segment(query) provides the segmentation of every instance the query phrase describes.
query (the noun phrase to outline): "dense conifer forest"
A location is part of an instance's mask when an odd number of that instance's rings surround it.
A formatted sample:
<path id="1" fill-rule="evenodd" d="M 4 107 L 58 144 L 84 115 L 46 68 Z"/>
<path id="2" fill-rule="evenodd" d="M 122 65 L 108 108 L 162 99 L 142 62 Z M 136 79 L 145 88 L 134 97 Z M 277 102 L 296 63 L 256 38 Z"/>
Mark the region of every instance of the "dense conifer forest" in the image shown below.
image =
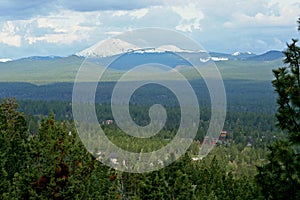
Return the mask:
<path id="1" fill-rule="evenodd" d="M 272 83 L 260 82 L 252 82 L 237 80 L 241 87 L 230 87 L 230 84 L 236 84 L 234 80 L 227 81 L 228 103 L 228 110 L 223 130 L 216 142 L 216 146 L 206 157 L 199 159 L 198 155 L 200 147 L 205 141 L 205 134 L 207 130 L 210 118 L 210 107 L 206 98 L 200 103 L 201 117 L 199 127 L 196 137 L 186 153 L 173 163 L 160 170 L 146 173 L 130 173 L 118 171 L 99 162 L 96 154 L 91 154 L 84 146 L 77 133 L 72 117 L 72 107 L 69 94 L 60 93 L 53 99 L 38 98 L 36 91 L 36 99 L 19 96 L 20 98 L 3 98 L 0 105 L 0 199 L 161 199 L 292 199 L 300 199 L 300 160 L 299 156 L 300 132 L 300 48 L 296 40 L 291 41 L 284 52 L 285 58 L 285 66 L 273 70 L 274 79 Z M 119 146 L 127 150 L 139 153 L 160 148 L 174 137 L 180 117 L 180 110 L 174 97 L 168 98 L 167 92 L 160 88 L 151 87 L 152 91 L 156 92 L 156 96 L 151 98 L 145 91 L 141 90 L 133 99 L 130 106 L 130 114 L 137 124 L 145 125 L 149 123 L 148 109 L 160 97 L 159 102 L 165 106 L 169 117 L 163 129 L 155 136 L 145 141 L 127 136 L 120 130 L 114 121 L 107 101 L 97 101 L 96 108 L 98 120 L 109 139 Z M 26 87 L 18 84 L 2 83 L 1 87 Z M 65 90 L 62 83 L 61 90 Z"/>

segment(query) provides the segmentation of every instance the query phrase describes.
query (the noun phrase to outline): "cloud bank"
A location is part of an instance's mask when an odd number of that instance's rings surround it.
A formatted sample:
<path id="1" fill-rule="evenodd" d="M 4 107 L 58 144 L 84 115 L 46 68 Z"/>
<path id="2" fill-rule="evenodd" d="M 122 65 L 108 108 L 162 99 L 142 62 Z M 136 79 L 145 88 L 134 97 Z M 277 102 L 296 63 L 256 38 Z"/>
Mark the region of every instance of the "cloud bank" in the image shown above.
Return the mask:
<path id="1" fill-rule="evenodd" d="M 292 38 L 298 37 L 296 21 L 300 14 L 300 3 L 296 0 L 217 0 L 206 1 L 192 0 L 183 1 L 175 0 L 131 0 L 127 1 L 107 0 L 72 1 L 66 0 L 34 0 L 30 1 L 16 0 L 5 0 L 0 2 L 0 58 L 15 58 L 33 55 L 69 55 L 88 47 L 108 37 L 131 29 L 149 27 L 161 27 L 179 31 L 193 38 L 208 50 L 225 52 L 248 51 L 259 53 L 272 49 L 277 49 L 281 50 L 285 47 L 285 43 Z"/>

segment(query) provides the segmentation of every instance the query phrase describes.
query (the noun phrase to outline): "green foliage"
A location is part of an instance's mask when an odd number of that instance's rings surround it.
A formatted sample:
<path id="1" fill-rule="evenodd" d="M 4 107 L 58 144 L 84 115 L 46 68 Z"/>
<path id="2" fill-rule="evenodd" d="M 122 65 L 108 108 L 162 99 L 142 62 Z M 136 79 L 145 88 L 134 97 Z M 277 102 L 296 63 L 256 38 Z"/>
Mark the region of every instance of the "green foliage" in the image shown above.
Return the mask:
<path id="1" fill-rule="evenodd" d="M 217 147 L 203 160 L 193 161 L 189 152 L 170 165 L 158 171 L 142 174 L 133 174 L 119 172 L 104 166 L 93 158 L 89 152 L 85 149 L 76 133 L 73 124 L 67 121 L 58 121 L 54 119 L 54 114 L 50 112 L 49 117 L 40 118 L 38 132 L 29 132 L 28 126 L 23 115 L 17 111 L 17 104 L 12 100 L 5 100 L 1 107 L 1 140 L 4 144 L 1 148 L 1 199 L 259 199 L 258 190 L 252 177 L 255 173 L 254 167 L 263 157 L 264 149 L 248 147 L 241 143 L 237 144 L 233 142 L 228 147 L 221 145 Z M 124 148 L 128 148 L 133 151 L 142 151 L 138 140 L 128 145 L 129 140 L 120 136 L 119 130 L 113 125 L 102 126 L 110 139 Z M 167 141 L 161 139 L 173 134 L 173 130 L 166 130 L 150 143 L 144 143 L 143 150 L 158 148 Z M 8 163 L 16 163 L 16 155 L 19 159 L 18 169 L 11 170 Z M 12 144 L 20 144 L 18 149 L 9 150 Z M 199 143 L 195 142 L 192 149 L 196 153 Z M 240 114 L 240 127 L 246 121 Z M 134 114 L 139 112 L 138 107 L 133 107 Z M 8 132 L 15 137 L 10 138 Z M 30 120 L 36 119 L 25 117 Z M 142 108 L 143 112 L 147 109 Z"/>
<path id="2" fill-rule="evenodd" d="M 289 134 L 289 140 L 295 144 L 300 144 L 300 82 L 300 75 L 299 71 L 300 57 L 300 47 L 296 46 L 297 40 L 293 40 L 292 44 L 288 44 L 288 49 L 284 52 L 286 57 L 284 61 L 290 66 L 273 70 L 275 78 L 273 83 L 275 90 L 278 94 L 278 98 L 277 103 L 279 107 L 276 116 L 278 120 L 278 125 L 282 130 L 286 130 Z"/>
<path id="3" fill-rule="evenodd" d="M 0 118 L 1 132 L 0 136 L 1 148 L 0 154 L 1 158 L 0 163 L 1 172 L 0 181 L 1 199 L 89 199 L 87 198 L 97 199 L 98 194 L 101 194 L 101 190 L 107 191 L 109 186 L 109 181 L 107 173 L 108 168 L 103 166 L 92 157 L 85 149 L 76 133 L 72 125 L 66 122 L 59 122 L 54 120 L 54 115 L 52 114 L 47 118 L 42 118 L 38 133 L 33 135 L 27 132 L 26 122 L 23 114 L 17 111 L 18 105 L 14 99 L 6 99 L 0 106 Z M 100 183 L 99 177 L 102 178 Z"/>
<path id="4" fill-rule="evenodd" d="M 257 182 L 261 186 L 262 194 L 268 199 L 300 199 L 300 190 L 299 192 L 300 184 L 300 174 L 299 172 L 300 164 L 294 151 L 288 142 L 280 141 L 276 141 L 273 145 L 269 147 L 270 153 L 267 157 L 268 163 L 263 166 L 258 168 Z"/>
<path id="5" fill-rule="evenodd" d="M 84 59 L 76 56 L 70 56 L 65 58 L 59 58 L 47 60 L 21 59 L 10 62 L 0 63 L 0 79 L 4 82 L 22 82 L 42 84 L 62 82 L 67 82 L 72 83 Z M 269 73 L 273 65 L 280 63 L 278 60 L 263 62 L 240 60 L 230 60 L 228 61 L 221 61 L 217 63 L 221 73 L 224 79 L 235 79 L 258 80 L 271 80 L 271 74 Z M 112 69 L 106 69 L 106 73 L 104 77 L 104 81 L 116 81 L 125 72 Z M 199 75 L 193 70 L 189 69 L 185 69 L 181 72 L 189 79 L 199 78 Z M 173 78 L 171 71 L 168 75 L 168 79 Z M 138 74 L 131 79 L 136 80 Z M 158 78 L 149 76 L 148 78 Z M 102 67 L 98 65 L 97 68 Z M 143 77 L 145 77 L 144 73 Z"/>
<path id="6" fill-rule="evenodd" d="M 298 21 L 298 31 L 300 31 L 300 18 L 299 16 L 297 23 Z"/>
<path id="7" fill-rule="evenodd" d="M 244 101 L 249 103 L 251 109 L 244 106 L 238 108 L 240 104 L 236 101 L 230 106 L 233 108 L 236 102 L 236 110 L 232 109 L 227 112 L 224 129 L 230 132 L 229 139 L 245 146 L 248 142 L 252 142 L 255 147 L 263 148 L 277 139 L 283 136 L 282 132 L 277 129 L 274 124 L 276 119 L 274 115 L 268 111 L 263 108 L 267 106 L 267 102 L 263 102 L 258 108 L 254 108 L 258 101 L 262 101 L 260 96 L 255 96 L 256 101 L 248 97 L 242 98 L 238 97 L 239 101 Z M 32 117 L 27 117 L 30 133 L 37 133 L 37 125 L 34 120 L 39 120 L 41 115 L 49 116 L 50 111 L 54 111 L 56 120 L 65 120 L 72 121 L 72 112 L 71 103 L 67 102 L 51 101 L 35 101 L 30 100 L 26 101 L 20 101 L 20 110 L 31 116 Z M 164 128 L 153 141 L 153 146 L 162 146 L 169 141 L 161 140 L 162 139 L 171 139 L 176 133 L 180 120 L 180 107 L 166 106 L 168 117 L 166 124 Z M 130 105 L 130 113 L 134 121 L 138 124 L 144 126 L 150 122 L 149 113 L 149 106 L 145 105 Z M 199 108 L 201 113 L 199 128 L 195 139 L 202 141 L 209 125 L 210 115 L 210 110 L 204 106 Z M 109 126 L 104 126 L 105 132 L 113 142 L 120 143 L 120 138 L 125 138 L 127 142 L 130 138 L 126 134 L 121 132 L 118 128 L 113 125 L 107 125 Z M 106 120 L 113 119 L 111 111 L 110 105 L 106 104 L 96 104 L 96 111 L 99 122 L 102 123 Z M 143 140 L 137 139 L 133 139 L 133 141 L 143 145 Z M 127 148 L 125 142 L 121 144 L 122 148 Z M 262 91 L 258 93 L 261 95 L 265 92 Z M 250 87 L 254 90 L 255 85 Z M 133 147 L 134 146 L 129 146 L 128 150 Z M 150 150 L 156 148 L 151 146 Z M 256 87 L 262 87 L 260 85 Z M 138 150 L 132 150 L 136 152 Z"/>
<path id="8" fill-rule="evenodd" d="M 59 83 L 43 85 L 37 85 L 26 83 L 4 82 L 0 82 L 0 98 L 4 98 L 13 96 L 17 98 L 24 113 L 32 114 L 27 111 L 42 111 L 42 114 L 47 115 L 46 109 L 50 108 L 55 112 L 57 119 L 68 118 L 71 110 L 61 110 L 60 105 L 56 105 L 54 101 L 63 102 L 69 104 L 72 100 L 73 83 Z M 275 108 L 275 95 L 269 79 L 266 81 L 232 79 L 224 80 L 228 106 L 227 110 L 237 112 L 273 113 Z M 145 106 L 157 103 L 168 106 L 166 107 L 178 106 L 178 101 L 172 92 L 166 88 L 155 85 L 145 85 L 137 90 L 133 95 L 130 101 L 133 105 Z M 199 104 L 201 108 L 210 108 L 210 98 L 205 81 L 198 79 L 189 81 L 199 99 Z M 116 82 L 102 82 L 98 86 L 95 99 L 96 103 L 106 104 L 110 104 L 111 96 Z M 253 71 L 260 72 L 260 69 L 255 70 L 250 66 L 244 66 Z M 271 67 L 267 72 L 270 74 Z M 34 103 L 38 101 L 38 106 Z M 238 64 L 235 68 L 239 68 Z M 244 74 L 247 75 L 246 71 Z"/>
<path id="9" fill-rule="evenodd" d="M 293 39 L 291 44 L 287 44 L 287 50 L 284 51 L 285 57 L 284 61 L 287 65 L 287 67 L 283 67 L 273 70 L 275 78 L 272 82 L 275 89 L 278 95 L 277 103 L 278 105 L 276 116 L 278 122 L 277 125 L 281 130 L 287 132 L 288 141 L 283 140 L 279 140 L 270 146 L 266 164 L 258 168 L 258 173 L 256 177 L 256 181 L 260 187 L 262 195 L 265 199 L 300 199 L 300 157 L 296 150 L 298 145 L 300 144 L 300 73 L 299 69 L 300 61 L 300 47 L 297 46 L 297 40 Z M 300 19 L 298 22 L 300 28 Z"/>
<path id="10" fill-rule="evenodd" d="M 15 182 L 19 175 L 18 173 L 22 170 L 25 166 L 26 155 L 24 154 L 25 150 L 25 143 L 27 138 L 26 127 L 26 122 L 23 114 L 22 114 L 17 111 L 18 105 L 14 99 L 5 99 L 0 106 L 0 144 L 1 142 L 0 151 L 0 171 L 1 169 L 0 178 L 0 194 L 2 194 L 3 198 L 9 198 L 9 193 L 11 193 L 12 188 L 15 187 Z"/>

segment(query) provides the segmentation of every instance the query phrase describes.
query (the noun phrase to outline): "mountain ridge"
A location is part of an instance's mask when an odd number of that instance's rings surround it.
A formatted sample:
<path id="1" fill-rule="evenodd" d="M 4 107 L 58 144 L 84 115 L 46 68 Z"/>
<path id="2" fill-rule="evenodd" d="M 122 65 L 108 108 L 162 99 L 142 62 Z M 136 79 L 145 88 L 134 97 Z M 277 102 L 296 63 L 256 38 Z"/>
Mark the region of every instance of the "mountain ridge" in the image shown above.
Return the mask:
<path id="1" fill-rule="evenodd" d="M 142 54 L 175 53 L 182 53 L 191 54 L 202 53 L 208 55 L 207 59 L 208 58 L 210 57 L 212 61 L 224 61 L 229 60 L 262 61 L 270 61 L 279 59 L 284 57 L 284 55 L 281 51 L 275 50 L 270 50 L 266 52 L 261 54 L 257 54 L 251 53 L 252 54 L 245 53 L 241 53 L 237 55 L 232 55 L 235 53 L 229 54 L 231 53 L 214 52 L 214 51 L 206 53 L 207 52 L 193 52 L 189 50 L 183 51 L 173 52 L 175 51 L 155 51 L 154 48 L 149 48 L 147 49 L 139 49 L 126 52 L 123 53 L 126 54 Z M 56 56 L 52 55 L 48 56 L 32 56 L 15 59 L 6 58 L 0 59 L 0 63 L 15 62 L 15 61 L 26 60 L 52 60 L 63 59 L 74 56 L 81 58 L 88 58 L 84 56 L 76 53 L 68 56 Z M 117 54 L 111 56 L 101 57 L 99 58 L 104 58 L 117 56 L 121 54 Z M 94 57 L 97 58 L 99 57 Z M 221 59 L 216 59 L 219 58 Z"/>

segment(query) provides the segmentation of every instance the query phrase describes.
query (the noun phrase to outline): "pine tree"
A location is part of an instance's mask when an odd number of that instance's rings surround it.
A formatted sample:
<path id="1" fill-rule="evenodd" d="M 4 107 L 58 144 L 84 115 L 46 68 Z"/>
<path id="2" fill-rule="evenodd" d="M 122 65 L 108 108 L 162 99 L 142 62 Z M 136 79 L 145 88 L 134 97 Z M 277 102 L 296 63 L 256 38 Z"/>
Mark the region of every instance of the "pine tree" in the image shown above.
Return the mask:
<path id="1" fill-rule="evenodd" d="M 300 75 L 299 71 L 300 59 L 300 48 L 296 45 L 299 40 L 293 39 L 292 43 L 287 45 L 288 47 L 286 51 L 284 51 L 285 57 L 286 57 L 284 61 L 289 67 L 282 67 L 273 71 L 275 78 L 273 82 L 273 86 L 275 87 L 275 90 L 278 94 L 277 104 L 279 105 L 276 116 L 278 121 L 277 125 L 280 128 L 288 132 L 288 136 L 291 143 L 296 144 L 300 144 Z"/>
<path id="2" fill-rule="evenodd" d="M 262 193 L 265 198 L 272 199 L 299 199 L 299 190 L 300 186 L 298 170 L 299 165 L 297 161 L 295 153 L 293 149 L 288 142 L 284 141 L 277 141 L 273 145 L 269 147 L 270 153 L 267 157 L 269 163 L 261 167 L 258 167 L 258 171 L 259 173 L 256 178 L 258 183 L 261 187 Z"/>
<path id="3" fill-rule="evenodd" d="M 13 198 L 12 194 L 15 190 L 19 190 L 21 186 L 17 184 L 16 179 L 18 179 L 19 174 L 25 166 L 26 155 L 25 152 L 25 143 L 28 137 L 25 118 L 23 114 L 18 111 L 18 105 L 15 98 L 5 99 L 0 106 L 0 164 L 0 199 L 11 199 Z"/>
<path id="4" fill-rule="evenodd" d="M 43 199 L 87 199 L 95 190 L 92 188 L 99 186 L 99 180 L 91 181 L 92 175 L 98 175 L 95 172 L 96 160 L 89 153 L 82 144 L 74 129 L 65 122 L 59 122 L 54 120 L 54 114 L 51 114 L 50 117 L 42 119 L 40 126 L 39 133 L 30 139 L 28 146 L 28 155 L 27 168 L 24 174 L 23 184 L 28 186 L 24 194 L 32 198 Z M 100 190 L 103 188 L 99 187 L 96 189 Z M 101 170 L 101 166 L 96 170 Z"/>
<path id="5" fill-rule="evenodd" d="M 277 126 L 288 134 L 288 141 L 278 141 L 269 147 L 270 152 L 267 157 L 268 163 L 261 167 L 258 167 L 258 174 L 256 177 L 257 182 L 261 189 L 262 195 L 267 199 L 300 199 L 300 159 L 299 154 L 295 151 L 295 147 L 300 144 L 300 74 L 299 70 L 300 60 L 300 48 L 297 44 L 298 40 L 293 39 L 291 44 L 287 44 L 287 48 L 284 52 L 285 57 L 284 62 L 287 66 L 272 70 L 275 78 L 272 83 L 278 95 L 277 103 L 278 107 L 276 115 L 277 121 Z M 300 17 L 298 21 L 299 25 L 298 29 L 300 32 Z"/>

